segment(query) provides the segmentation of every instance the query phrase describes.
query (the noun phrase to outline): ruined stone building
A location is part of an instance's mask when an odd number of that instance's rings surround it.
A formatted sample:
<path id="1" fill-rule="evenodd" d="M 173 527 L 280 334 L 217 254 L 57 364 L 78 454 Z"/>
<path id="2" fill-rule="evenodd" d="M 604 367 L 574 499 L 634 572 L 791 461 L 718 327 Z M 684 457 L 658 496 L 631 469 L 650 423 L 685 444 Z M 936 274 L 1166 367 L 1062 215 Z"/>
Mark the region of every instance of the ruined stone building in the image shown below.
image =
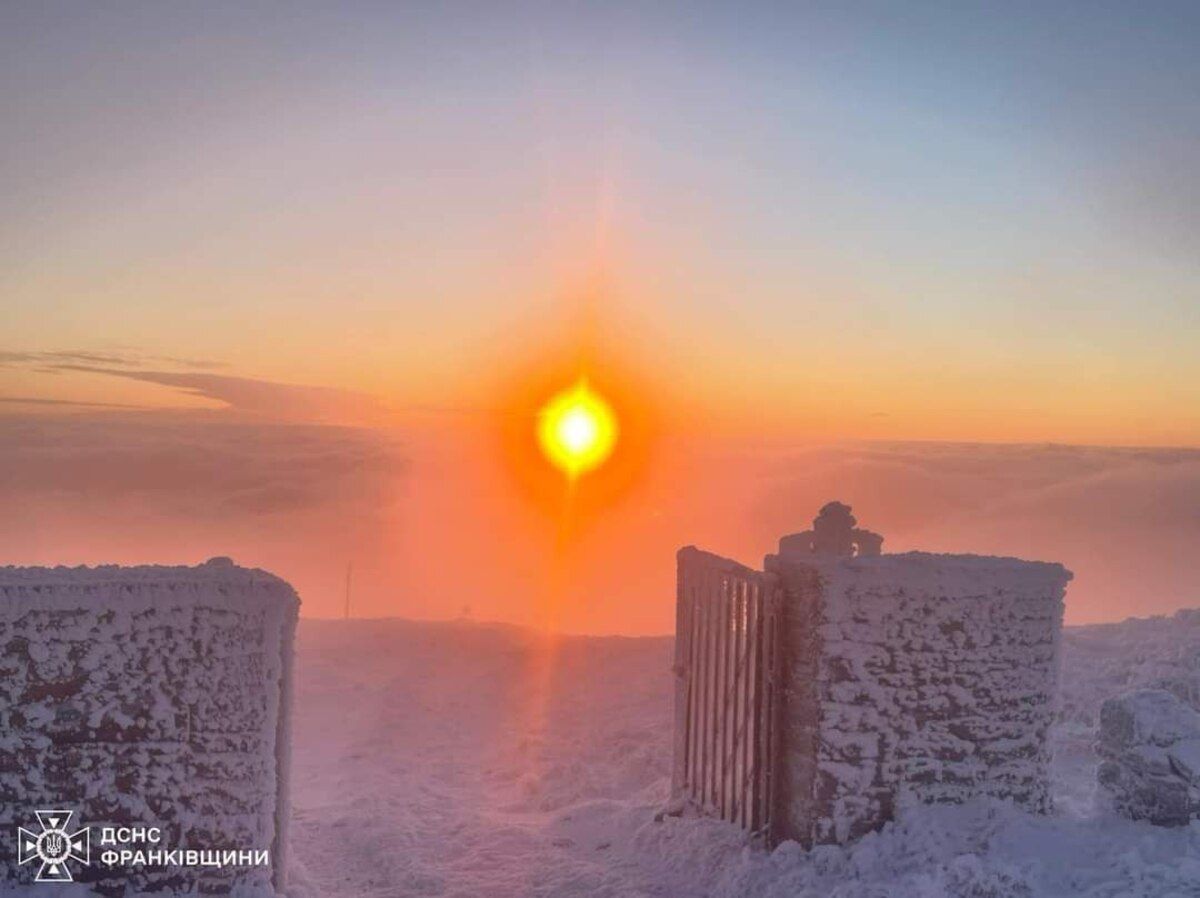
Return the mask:
<path id="1" fill-rule="evenodd" d="M 289 584 L 265 571 L 243 569 L 224 558 L 193 567 L 0 568 L 0 826 L 22 838 L 0 840 L 0 887 L 34 880 L 87 883 L 100 895 L 123 895 L 129 890 L 270 894 L 282 887 L 285 863 L 292 648 L 299 601 Z M 99 842 L 105 829 L 160 830 L 158 840 L 106 846 Z M 187 857 L 148 853 L 175 851 L 236 852 L 234 864 L 177 863 Z M 50 810 L 70 813 L 65 845 L 44 834 L 64 823 Z M 114 863 L 102 862 L 105 850 L 143 852 Z"/>
<path id="2" fill-rule="evenodd" d="M 806 845 L 851 840 L 887 822 L 903 802 L 957 802 L 976 796 L 995 796 L 1041 812 L 1049 806 L 1047 731 L 1052 721 L 1065 586 L 1072 575 L 1060 565 L 1007 558 L 920 553 L 881 554 L 882 537 L 856 528 L 849 507 L 833 502 L 823 508 L 811 531 L 783 537 L 761 572 L 691 547 L 680 550 L 678 569 L 674 791 L 679 801 L 740 824 L 774 842 L 792 838 Z"/>

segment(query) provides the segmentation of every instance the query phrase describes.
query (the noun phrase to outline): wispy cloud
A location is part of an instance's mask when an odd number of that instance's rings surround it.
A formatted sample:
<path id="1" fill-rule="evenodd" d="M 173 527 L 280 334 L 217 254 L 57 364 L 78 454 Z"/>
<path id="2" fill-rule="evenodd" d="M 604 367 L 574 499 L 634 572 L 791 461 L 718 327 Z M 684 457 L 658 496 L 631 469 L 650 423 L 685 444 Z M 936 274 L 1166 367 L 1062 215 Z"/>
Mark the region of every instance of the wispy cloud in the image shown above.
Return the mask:
<path id="1" fill-rule="evenodd" d="M 20 365 L 36 363 L 44 361 L 43 354 L 30 352 L 21 352 L 5 350 L 0 350 L 0 365 Z"/>
<path id="2" fill-rule="evenodd" d="M 63 364 L 75 364 L 137 368 L 153 365 L 166 364 L 176 367 L 197 370 L 214 370 L 227 367 L 227 363 L 215 360 L 155 355 L 133 352 L 106 352 L 83 350 L 18 351 L 0 349 L 0 365 L 30 365 L 53 366 Z"/>
<path id="3" fill-rule="evenodd" d="M 282 421 L 339 424 L 378 424 L 388 412 L 377 398 L 357 392 L 326 387 L 292 384 L 215 372 L 227 365 L 215 360 L 150 355 L 137 352 L 111 352 L 71 349 L 38 351 L 0 350 L 0 367 L 22 370 L 35 377 L 69 373 L 125 379 L 167 387 L 183 395 L 210 400 L 221 404 L 227 412 L 245 417 Z M 44 396 L 30 395 L 26 381 L 20 395 L 0 396 L 0 402 L 11 404 L 108 408 L 136 408 L 127 404 L 98 402 L 92 397 L 76 401 L 60 395 Z"/>
<path id="4" fill-rule="evenodd" d="M 137 410 L 144 407 L 127 404 L 94 402 L 33 397 L 11 396 L 0 395 L 0 402 L 9 405 L 90 408 L 113 410 Z"/>
<path id="5" fill-rule="evenodd" d="M 123 378 L 175 388 L 185 394 L 224 403 L 230 410 L 274 420 L 304 421 L 318 423 L 377 423 L 386 410 L 378 399 L 369 395 L 335 388 L 289 384 L 252 378 L 201 372 L 178 372 L 117 368 L 78 364 L 57 364 L 55 370 L 81 372 Z"/>

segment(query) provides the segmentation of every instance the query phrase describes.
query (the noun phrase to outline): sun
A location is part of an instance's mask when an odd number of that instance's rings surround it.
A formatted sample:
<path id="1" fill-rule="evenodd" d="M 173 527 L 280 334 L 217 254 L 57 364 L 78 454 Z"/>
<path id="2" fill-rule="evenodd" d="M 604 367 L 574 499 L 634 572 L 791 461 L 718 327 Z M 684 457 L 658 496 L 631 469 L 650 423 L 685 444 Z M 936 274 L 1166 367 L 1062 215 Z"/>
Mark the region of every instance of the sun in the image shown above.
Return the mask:
<path id="1" fill-rule="evenodd" d="M 584 378 L 580 378 L 575 384 L 551 397 L 539 412 L 537 426 L 538 441 L 546 457 L 572 480 L 601 466 L 612 453 L 616 443 L 619 429 L 615 413 L 607 401 L 592 389 Z"/>

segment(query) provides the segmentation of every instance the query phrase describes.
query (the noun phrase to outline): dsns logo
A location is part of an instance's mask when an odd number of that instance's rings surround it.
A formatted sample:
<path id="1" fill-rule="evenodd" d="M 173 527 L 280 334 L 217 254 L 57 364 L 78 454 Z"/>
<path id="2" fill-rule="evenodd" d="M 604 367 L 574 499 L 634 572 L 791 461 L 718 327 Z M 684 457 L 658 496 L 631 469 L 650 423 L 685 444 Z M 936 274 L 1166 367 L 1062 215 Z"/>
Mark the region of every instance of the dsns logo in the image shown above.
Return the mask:
<path id="1" fill-rule="evenodd" d="M 18 864 L 23 865 L 36 860 L 40 861 L 41 865 L 36 877 L 36 882 L 72 882 L 72 876 L 67 861 L 73 861 L 86 865 L 90 863 L 90 832 L 87 826 L 73 833 L 68 832 L 73 812 L 64 810 L 39 810 L 35 812 L 42 830 L 38 833 L 18 827 Z"/>

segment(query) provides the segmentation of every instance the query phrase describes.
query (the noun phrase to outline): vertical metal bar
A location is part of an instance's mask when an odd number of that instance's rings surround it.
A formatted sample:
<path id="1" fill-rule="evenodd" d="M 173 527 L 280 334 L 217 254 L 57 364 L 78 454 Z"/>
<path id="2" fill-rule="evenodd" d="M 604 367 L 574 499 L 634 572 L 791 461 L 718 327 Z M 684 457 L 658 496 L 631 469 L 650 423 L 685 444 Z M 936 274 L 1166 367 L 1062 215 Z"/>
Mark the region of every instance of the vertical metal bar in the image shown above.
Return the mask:
<path id="1" fill-rule="evenodd" d="M 716 659 L 716 687 L 714 691 L 717 724 L 713 733 L 714 778 L 713 785 L 713 797 L 720 816 L 724 817 L 724 775 L 725 771 L 722 740 L 725 727 L 725 705 L 724 698 L 727 675 L 728 627 L 728 580 L 722 573 L 719 577 Z"/>
<path id="2" fill-rule="evenodd" d="M 729 583 L 729 601 L 730 611 L 728 623 L 729 650 L 728 654 L 729 664 L 726 688 L 727 731 L 725 735 L 726 749 L 726 819 L 732 822 L 736 807 L 736 759 L 733 752 L 734 740 L 738 724 L 736 700 L 737 688 L 738 634 L 738 610 L 740 586 L 739 577 L 731 576 Z"/>
<path id="3" fill-rule="evenodd" d="M 729 582 L 729 592 L 730 612 L 728 624 L 729 644 L 729 672 L 726 688 L 727 731 L 724 735 L 726 765 L 726 813 L 725 818 L 731 822 L 736 809 L 736 758 L 733 751 L 734 739 L 738 724 L 736 699 L 737 691 L 738 633 L 738 610 L 740 587 L 740 577 L 731 576 Z"/>
<path id="4" fill-rule="evenodd" d="M 766 720 L 769 727 L 765 773 L 767 811 L 766 824 L 769 844 L 774 844 L 775 839 L 777 788 L 776 766 L 778 762 L 780 733 L 779 720 L 783 665 L 787 660 L 783 658 L 782 645 L 782 635 L 783 623 L 780 588 L 775 583 L 770 592 L 770 631 L 767 642 L 770 652 L 770 660 L 768 669 L 769 697 Z"/>
<path id="5" fill-rule="evenodd" d="M 701 724 L 700 717 L 700 692 L 701 684 L 699 680 L 701 626 L 702 622 L 702 607 L 698 602 L 698 593 L 696 583 L 696 569 L 694 559 L 687 573 L 687 595 L 691 611 L 689 626 L 689 657 L 687 747 L 688 762 L 686 770 L 686 791 L 690 799 L 695 800 L 695 789 L 698 764 L 697 752 L 698 744 L 696 733 Z"/>
<path id="6" fill-rule="evenodd" d="M 698 734 L 700 741 L 701 768 L 697 786 L 700 806 L 707 808 L 709 801 L 709 782 L 711 762 L 711 745 L 710 734 L 713 724 L 712 701 L 713 660 L 712 645 L 714 637 L 714 618 L 712 602 L 710 573 L 706 568 L 701 588 L 703 598 L 705 619 L 703 647 L 704 682 L 702 715 L 702 725 Z"/>
<path id="7" fill-rule="evenodd" d="M 711 607 L 709 591 L 708 573 L 706 569 L 698 572 L 697 585 L 697 592 L 700 603 L 702 620 L 702 634 L 700 646 L 700 668 L 698 672 L 700 686 L 699 709 L 699 725 L 696 732 L 697 746 L 698 768 L 694 789 L 697 802 L 703 808 L 707 798 L 708 753 L 708 729 L 711 725 L 710 700 L 711 688 L 710 684 L 712 660 L 710 647 L 711 635 Z"/>
<path id="8" fill-rule="evenodd" d="M 716 755 L 721 760 L 720 775 L 716 781 L 716 795 L 721 819 L 725 821 L 728 804 L 728 791 L 726 783 L 730 761 L 726 752 L 726 744 L 730 730 L 730 579 L 726 576 L 721 576 L 721 645 L 720 649 L 721 677 L 721 686 L 716 692 L 720 706 L 720 727 L 716 733 Z"/>
<path id="9" fill-rule="evenodd" d="M 689 661 L 688 670 L 688 795 L 694 799 L 696 788 L 696 729 L 700 724 L 700 683 L 697 679 L 700 660 L 697 643 L 700 639 L 701 608 L 696 599 L 696 571 L 695 564 L 688 573 L 688 603 L 691 607 L 690 639 L 691 643 L 688 648 Z"/>
<path id="10" fill-rule="evenodd" d="M 708 771 L 708 800 L 710 808 L 720 808 L 719 790 L 717 785 L 720 768 L 720 760 L 716 746 L 716 735 L 721 729 L 721 707 L 718 701 L 721 685 L 721 583 L 720 574 L 715 574 L 713 581 L 712 599 L 713 603 L 713 641 L 710 647 L 713 657 L 713 673 L 712 690 L 709 694 L 713 704 L 713 724 L 708 731 L 708 755 L 712 762 Z"/>
<path id="11" fill-rule="evenodd" d="M 770 760 L 768 751 L 769 727 L 768 712 L 769 714 L 767 674 L 769 661 L 768 623 L 770 612 L 769 584 L 764 582 L 760 595 L 760 619 L 758 627 L 760 651 L 757 665 L 756 686 L 758 693 L 756 715 L 758 730 L 756 737 L 757 765 L 756 780 L 757 800 L 756 805 L 758 818 L 756 831 L 765 831 L 768 824 L 768 816 L 766 788 L 767 769 Z"/>
<path id="12" fill-rule="evenodd" d="M 765 597 L 764 609 L 765 613 L 764 620 L 762 680 L 763 694 L 761 719 L 763 726 L 761 748 L 763 755 L 763 764 L 761 772 L 761 803 L 762 826 L 769 830 L 773 813 L 771 789 L 773 753 L 771 749 L 774 727 L 772 712 L 774 697 L 774 684 L 772 674 L 775 653 L 774 649 L 775 609 L 769 592 Z"/>
<path id="13" fill-rule="evenodd" d="M 763 826 L 762 802 L 763 798 L 762 780 L 763 776 L 763 674 L 764 598 L 763 582 L 759 581 L 755 585 L 754 618 L 752 637 L 754 652 L 752 660 L 750 681 L 752 692 L 750 716 L 753 728 L 751 744 L 751 771 L 750 816 L 749 827 L 752 832 L 758 832 Z"/>
<path id="14" fill-rule="evenodd" d="M 754 622 L 757 618 L 756 608 L 758 584 L 756 579 L 745 584 L 745 613 L 743 625 L 744 645 L 742 692 L 742 729 L 740 750 L 742 759 L 739 774 L 740 790 L 740 823 L 743 828 L 749 828 L 751 823 L 752 776 L 754 768 L 752 746 L 754 724 L 753 711 L 753 659 L 755 655 Z"/>
<path id="15" fill-rule="evenodd" d="M 711 697 L 712 701 L 712 724 L 709 734 L 711 764 L 710 768 L 709 795 L 710 805 L 720 811 L 720 779 L 721 763 L 719 738 L 722 722 L 721 690 L 723 685 L 724 608 L 723 595 L 724 586 L 722 574 L 715 572 L 713 579 L 713 588 L 711 596 L 713 604 L 713 671 Z"/>
<path id="16" fill-rule="evenodd" d="M 727 594 L 728 598 L 727 637 L 727 665 L 725 705 L 726 727 L 723 737 L 725 759 L 724 764 L 724 818 L 732 822 L 735 803 L 734 777 L 735 773 L 734 759 L 732 751 L 734 734 L 737 726 L 736 691 L 737 665 L 738 602 L 739 582 L 736 576 L 731 575 L 728 580 Z"/>
<path id="17" fill-rule="evenodd" d="M 682 797 L 686 788 L 688 755 L 687 741 L 689 716 L 690 632 L 691 615 L 688 601 L 687 572 L 688 555 L 682 551 L 677 557 L 676 588 L 676 618 L 673 666 L 674 682 L 674 723 L 671 794 L 674 800 Z"/>
<path id="18" fill-rule="evenodd" d="M 735 659 L 733 681 L 730 685 L 733 691 L 733 698 L 730 704 L 733 709 L 733 724 L 730 729 L 730 754 L 732 761 L 730 772 L 732 799 L 730 806 L 731 821 L 736 824 L 742 815 L 744 783 L 745 754 L 741 751 L 745 728 L 746 705 L 743 697 L 745 677 L 746 597 L 746 578 L 738 575 L 737 590 L 734 594 L 733 641 Z"/>
<path id="19" fill-rule="evenodd" d="M 725 679 L 723 697 L 723 711 L 725 719 L 725 726 L 721 735 L 722 749 L 722 818 L 730 821 L 733 803 L 731 741 L 731 735 L 736 726 L 736 709 L 732 701 L 735 692 L 733 685 L 736 678 L 736 631 L 737 579 L 731 574 L 727 579 L 726 594 L 727 613 L 725 629 L 726 641 L 725 664 Z"/>

